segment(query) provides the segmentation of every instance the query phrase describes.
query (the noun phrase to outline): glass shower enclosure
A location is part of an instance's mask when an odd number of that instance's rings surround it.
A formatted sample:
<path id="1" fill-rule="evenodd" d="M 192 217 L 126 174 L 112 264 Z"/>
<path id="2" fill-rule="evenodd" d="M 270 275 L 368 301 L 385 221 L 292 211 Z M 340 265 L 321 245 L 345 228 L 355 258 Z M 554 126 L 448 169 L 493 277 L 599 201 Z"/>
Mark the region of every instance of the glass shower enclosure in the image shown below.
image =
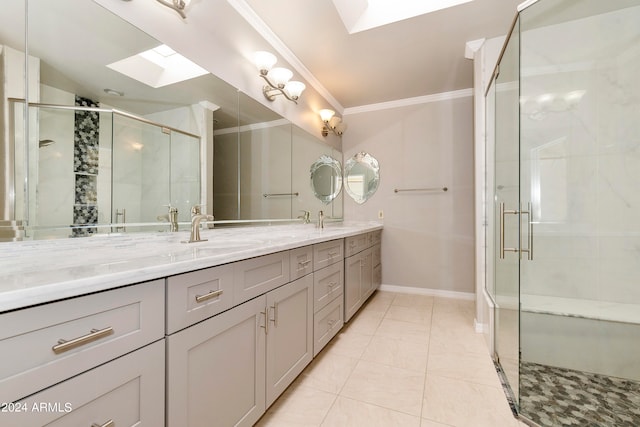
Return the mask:
<path id="1" fill-rule="evenodd" d="M 488 291 L 494 303 L 494 357 L 515 413 L 541 426 L 577 425 L 640 426 L 640 194 L 640 1 L 562 0 L 541 0 L 522 3 L 486 94 L 487 120 L 487 179 L 488 213 Z"/>

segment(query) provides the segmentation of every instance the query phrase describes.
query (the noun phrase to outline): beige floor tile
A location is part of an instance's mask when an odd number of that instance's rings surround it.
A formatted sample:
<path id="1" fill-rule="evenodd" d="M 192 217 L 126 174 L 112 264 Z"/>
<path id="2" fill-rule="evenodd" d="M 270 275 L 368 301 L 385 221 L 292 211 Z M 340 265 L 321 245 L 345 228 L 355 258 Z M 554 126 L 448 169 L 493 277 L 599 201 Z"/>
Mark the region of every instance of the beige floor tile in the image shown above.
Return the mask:
<path id="1" fill-rule="evenodd" d="M 354 358 L 359 359 L 362 355 L 371 341 L 372 335 L 358 333 L 345 330 L 334 337 L 330 343 L 323 349 L 323 353 L 337 354 Z"/>
<path id="2" fill-rule="evenodd" d="M 384 316 L 384 312 L 374 311 L 363 311 L 361 310 L 353 316 L 345 326 L 345 332 L 357 332 L 363 334 L 367 334 L 371 335 L 374 334 L 378 327 Z"/>
<path id="3" fill-rule="evenodd" d="M 455 426 L 464 427 L 468 426 L 479 427 L 517 427 L 517 421 L 512 414 L 502 390 L 497 388 L 485 385 L 428 374 L 426 379 L 422 417 L 434 421 Z"/>
<path id="4" fill-rule="evenodd" d="M 357 359 L 333 353 L 321 352 L 293 383 L 297 386 L 308 387 L 335 394 L 339 393 L 342 388 L 354 369 L 359 359 Z"/>
<path id="5" fill-rule="evenodd" d="M 256 426 L 259 427 L 283 427 L 296 426 L 305 427 L 320 426 L 326 415 L 336 399 L 337 395 L 299 385 L 290 387 L 269 409 L 265 415 Z"/>
<path id="6" fill-rule="evenodd" d="M 422 324 L 430 326 L 432 314 L 431 309 L 426 307 L 410 307 L 398 306 L 392 305 L 387 311 L 384 318 Z"/>
<path id="7" fill-rule="evenodd" d="M 411 307 L 418 307 L 429 308 L 433 307 L 434 303 L 434 297 L 430 296 L 411 294 L 397 294 L 392 303 L 392 305 L 396 306 Z"/>
<path id="8" fill-rule="evenodd" d="M 439 423 L 431 420 L 425 419 L 423 417 L 420 427 L 450 427 L 450 425 L 446 424 Z M 500 426 L 495 426 L 498 427 Z"/>
<path id="9" fill-rule="evenodd" d="M 393 298 L 389 298 L 388 296 L 379 296 L 378 298 L 375 294 L 363 305 L 363 310 L 372 311 L 377 311 L 386 312 L 391 305 Z"/>
<path id="10" fill-rule="evenodd" d="M 424 374 L 417 372 L 361 360 L 356 367 L 341 391 L 340 395 L 420 417 L 424 379 Z"/>
<path id="11" fill-rule="evenodd" d="M 425 372 L 427 367 L 428 347 L 428 343 L 424 342 L 416 342 L 381 336 L 374 336 L 367 348 L 362 356 L 362 360 L 378 363 L 395 367 L 405 369 L 421 372 Z"/>
<path id="12" fill-rule="evenodd" d="M 430 336 L 430 354 L 457 353 L 472 353 L 484 356 L 490 354 L 485 340 L 483 334 L 475 332 L 473 328 L 469 326 L 463 328 L 451 327 L 447 327 L 447 325 L 440 325 L 432 324 Z"/>
<path id="13" fill-rule="evenodd" d="M 473 382 L 490 386 L 497 388 L 501 388 L 501 384 L 494 366 L 488 355 L 480 355 L 472 353 L 442 353 L 440 354 L 429 354 L 427 369 L 427 375 L 437 375 L 445 377 Z"/>
<path id="14" fill-rule="evenodd" d="M 418 323 L 408 322 L 385 318 L 381 322 L 374 335 L 379 336 L 383 336 L 420 343 L 427 343 L 429 339 L 430 326 Z"/>
<path id="15" fill-rule="evenodd" d="M 420 418 L 378 406 L 339 396 L 322 424 L 322 427 L 420 427 Z"/>

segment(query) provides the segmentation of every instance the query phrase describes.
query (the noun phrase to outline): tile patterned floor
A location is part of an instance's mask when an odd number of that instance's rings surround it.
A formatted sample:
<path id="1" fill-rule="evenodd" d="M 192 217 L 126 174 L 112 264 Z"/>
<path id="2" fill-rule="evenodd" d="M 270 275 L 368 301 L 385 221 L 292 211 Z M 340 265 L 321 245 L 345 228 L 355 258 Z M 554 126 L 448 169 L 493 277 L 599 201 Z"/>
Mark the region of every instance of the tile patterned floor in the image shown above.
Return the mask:
<path id="1" fill-rule="evenodd" d="M 482 335 L 473 331 L 474 302 L 424 296 L 399 294 L 378 291 L 369 301 L 272 406 L 257 424 L 258 427 L 360 427 L 441 427 L 445 426 L 476 427 L 516 427 L 524 425 L 513 417 Z"/>
<path id="2" fill-rule="evenodd" d="M 543 427 L 566 426 L 593 426 L 636 427 L 640 425 L 640 382 L 531 363 L 522 362 L 520 366 L 520 395 L 521 413 Z"/>

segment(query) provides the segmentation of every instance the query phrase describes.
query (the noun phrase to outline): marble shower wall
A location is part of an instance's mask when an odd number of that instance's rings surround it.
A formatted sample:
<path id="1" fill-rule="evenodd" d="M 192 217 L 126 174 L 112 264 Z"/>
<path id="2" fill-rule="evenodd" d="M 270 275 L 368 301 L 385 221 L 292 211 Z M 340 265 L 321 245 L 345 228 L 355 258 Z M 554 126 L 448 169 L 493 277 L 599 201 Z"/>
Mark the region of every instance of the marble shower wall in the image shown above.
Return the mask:
<path id="1" fill-rule="evenodd" d="M 622 10 L 553 25 L 542 26 L 522 32 L 521 111 L 521 180 L 522 202 L 533 202 L 535 261 L 522 263 L 522 293 L 640 304 L 640 154 L 640 49 L 639 38 L 640 6 Z M 522 15 L 522 29 L 531 28 L 527 23 L 526 10 Z"/>

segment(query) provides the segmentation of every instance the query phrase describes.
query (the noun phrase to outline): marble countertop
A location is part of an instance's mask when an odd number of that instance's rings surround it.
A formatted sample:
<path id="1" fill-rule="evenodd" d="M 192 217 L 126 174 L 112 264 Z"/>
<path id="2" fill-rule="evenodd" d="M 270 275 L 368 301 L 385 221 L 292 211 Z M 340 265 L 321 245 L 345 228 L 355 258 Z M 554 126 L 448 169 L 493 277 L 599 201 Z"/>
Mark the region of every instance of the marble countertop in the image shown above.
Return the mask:
<path id="1" fill-rule="evenodd" d="M 209 241 L 188 244 L 181 242 L 189 238 L 189 231 L 173 233 L 133 233 L 101 235 L 85 238 L 0 243 L 0 312 L 11 310 L 155 279 L 250 258 L 276 252 L 382 229 L 382 224 L 375 222 L 337 222 L 325 224 L 325 229 L 316 229 L 313 224 L 296 224 L 269 226 L 205 229 L 201 230 L 201 237 Z"/>

